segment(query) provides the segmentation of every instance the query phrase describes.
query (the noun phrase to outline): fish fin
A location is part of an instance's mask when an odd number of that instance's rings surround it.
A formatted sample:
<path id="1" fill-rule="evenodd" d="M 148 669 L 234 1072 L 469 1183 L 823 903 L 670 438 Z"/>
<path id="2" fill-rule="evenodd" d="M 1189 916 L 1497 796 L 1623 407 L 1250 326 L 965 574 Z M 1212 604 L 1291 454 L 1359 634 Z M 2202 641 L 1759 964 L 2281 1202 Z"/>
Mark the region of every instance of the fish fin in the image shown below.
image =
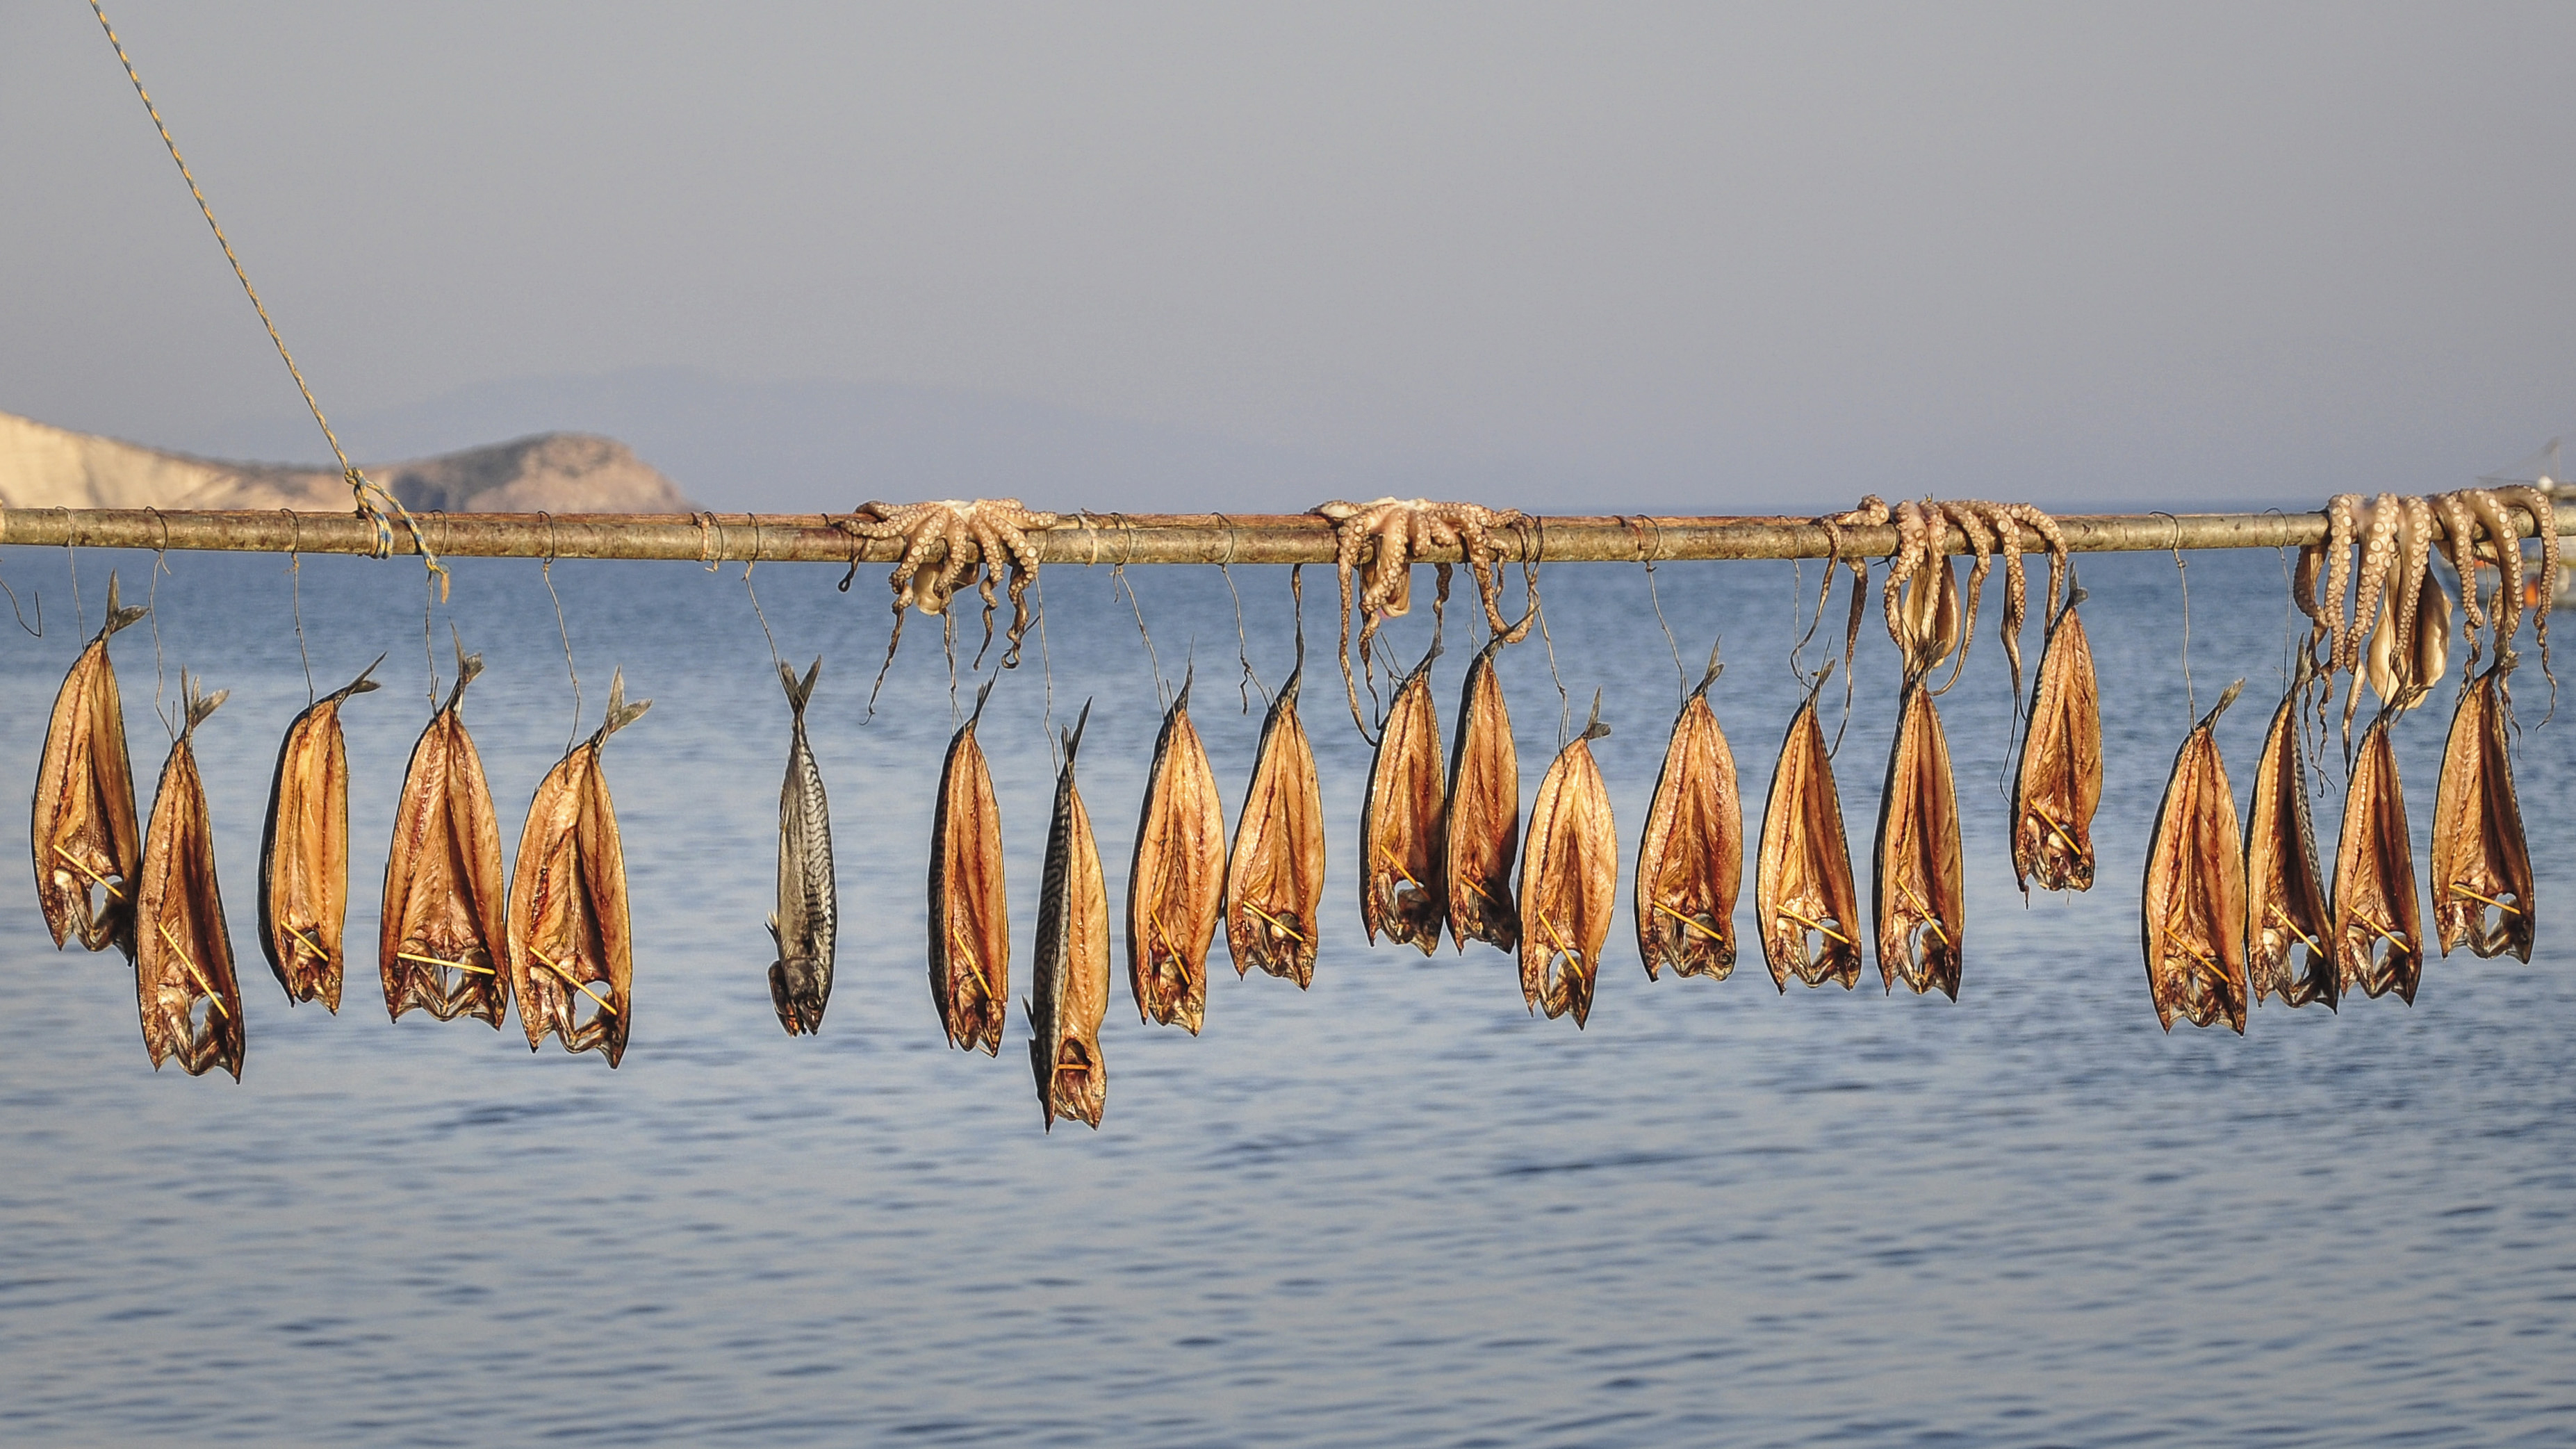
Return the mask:
<path id="1" fill-rule="evenodd" d="M 994 685 L 998 680 L 999 674 L 989 675 L 978 691 L 974 710 L 968 721 L 968 727 L 972 728 L 978 722 Z"/>
<path id="2" fill-rule="evenodd" d="M 1064 763 L 1065 768 L 1071 767 L 1077 754 L 1081 738 L 1087 725 L 1087 720 L 1092 701 L 1087 699 L 1079 716 L 1075 728 L 1063 733 L 1063 741 L 1065 758 Z"/>
<path id="3" fill-rule="evenodd" d="M 652 701 L 648 699 L 629 704 L 625 700 L 621 668 L 613 674 L 610 698 L 605 718 L 599 732 L 593 737 L 594 743 L 604 744 L 607 738 L 640 718 L 651 706 Z"/>
<path id="4" fill-rule="evenodd" d="M 120 607 L 117 576 L 112 571 L 109 589 L 107 617 L 99 637 L 104 639 L 141 620 L 150 612 L 149 605 L 129 608 Z"/>
<path id="5" fill-rule="evenodd" d="M 324 703 L 343 701 L 357 694 L 381 689 L 381 684 L 371 678 L 374 670 L 382 664 L 387 655 L 381 654 L 349 684 L 325 697 Z"/>

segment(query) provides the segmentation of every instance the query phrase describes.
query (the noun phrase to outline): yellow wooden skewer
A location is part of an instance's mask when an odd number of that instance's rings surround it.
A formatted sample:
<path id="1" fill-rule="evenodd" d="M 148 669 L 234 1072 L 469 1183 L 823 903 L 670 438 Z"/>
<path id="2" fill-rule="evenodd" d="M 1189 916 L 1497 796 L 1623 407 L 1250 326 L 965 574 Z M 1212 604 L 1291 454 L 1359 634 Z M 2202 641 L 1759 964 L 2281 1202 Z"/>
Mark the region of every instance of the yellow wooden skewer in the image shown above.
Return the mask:
<path id="1" fill-rule="evenodd" d="M 1952 944 L 1937 915 L 1907 884 L 1899 880 L 1898 888 L 1923 916 L 1924 924 L 1930 927 L 1945 946 Z"/>
<path id="2" fill-rule="evenodd" d="M 1565 942 L 1562 936 L 1555 928 L 1551 917 L 1541 914 L 1540 925 L 1547 935 L 1552 944 L 1553 951 L 1578 961 L 1582 959 L 1581 954 Z"/>
<path id="3" fill-rule="evenodd" d="M 1247 900 L 1240 903 L 1243 907 L 1262 919 L 1274 929 L 1301 943 L 1308 939 L 1293 927 L 1281 921 L 1251 902 Z"/>
<path id="4" fill-rule="evenodd" d="M 1388 847 L 1381 843 L 1381 854 L 1386 861 L 1405 882 L 1428 895 L 1428 889 L 1406 870 L 1401 861 L 1396 858 Z"/>
<path id="5" fill-rule="evenodd" d="M 2368 926 L 2400 951 L 2412 949 L 2405 941 L 2390 930 L 2362 912 L 2356 910 L 2353 914 L 2359 921 Z"/>
<path id="6" fill-rule="evenodd" d="M 324 949 L 317 939 L 298 928 L 290 925 L 285 929 L 307 946 L 326 963 L 330 960 L 330 953 Z"/>
<path id="7" fill-rule="evenodd" d="M 2063 840 L 2069 849 L 2080 854 L 2082 848 L 2064 828 L 2044 811 L 2032 806 L 2029 812 L 2045 824 Z"/>
<path id="8" fill-rule="evenodd" d="M 460 961 L 447 960 L 409 952 L 397 952 L 397 959 L 443 967 L 483 975 L 498 975 L 493 968 L 475 965 Z"/>
<path id="9" fill-rule="evenodd" d="M 213 1005 L 219 1014 L 229 1017 L 229 1012 L 212 983 L 188 956 L 185 950 L 165 921 L 157 924 L 159 931 L 200 989 L 201 994 Z"/>
<path id="10" fill-rule="evenodd" d="M 567 969 L 551 960 L 532 944 L 528 948 L 531 956 L 567 983 L 590 997 L 602 1010 L 614 1015 L 617 1009 L 610 1000 L 602 996 L 588 983 L 574 977 Z"/>
<path id="11" fill-rule="evenodd" d="M 955 948 L 963 954 L 969 968 L 974 974 L 978 984 L 988 1002 L 996 999 L 990 976 L 982 968 L 979 959 L 964 935 L 962 922 L 952 921 L 952 942 Z"/>
<path id="12" fill-rule="evenodd" d="M 1697 931 L 1712 940 L 1724 945 L 1724 938 L 1721 934 L 1695 918 L 1682 914 L 1661 901 L 1654 901 L 1654 907 L 1690 929 Z"/>
<path id="13" fill-rule="evenodd" d="M 2449 889 L 2455 894 L 2485 903 L 2497 909 L 2517 916 L 2523 913 L 2514 906 L 2471 890 L 2464 885 L 2453 883 Z"/>
<path id="14" fill-rule="evenodd" d="M 2276 903 L 2267 903 L 2267 908 L 2275 918 L 2312 951 L 2321 956 L 2329 956 L 2331 953 L 2300 929 L 2295 922 L 2291 921 Z"/>
<path id="15" fill-rule="evenodd" d="M 1838 932 L 1816 920 L 1812 920 L 1785 906 L 1776 907 L 1776 913 L 1848 946 L 1856 944 L 1851 938 Z"/>
<path id="16" fill-rule="evenodd" d="M 120 890 L 63 847 L 57 844 L 54 848 L 57 853 L 115 898 L 120 900 L 124 898 Z"/>

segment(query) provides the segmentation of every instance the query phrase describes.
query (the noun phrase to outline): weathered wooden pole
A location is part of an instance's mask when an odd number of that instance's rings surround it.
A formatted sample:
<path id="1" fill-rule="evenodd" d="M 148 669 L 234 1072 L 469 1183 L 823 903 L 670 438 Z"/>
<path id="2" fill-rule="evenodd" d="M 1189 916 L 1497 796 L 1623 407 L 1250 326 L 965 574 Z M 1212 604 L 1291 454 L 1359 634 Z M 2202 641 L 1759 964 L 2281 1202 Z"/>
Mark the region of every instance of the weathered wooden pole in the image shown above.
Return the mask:
<path id="1" fill-rule="evenodd" d="M 901 539 L 858 539 L 823 514 L 421 514 L 415 516 L 429 547 L 441 556 L 892 563 L 901 553 Z M 378 545 L 375 525 L 354 513 L 121 509 L 0 509 L 0 545 L 369 555 Z M 1060 526 L 1031 536 L 1046 564 L 1329 564 L 1336 554 L 1331 526 L 1313 514 L 1134 514 L 1064 513 Z M 1543 562 L 1822 558 L 1833 551 L 1828 531 L 1807 519 L 1769 516 L 1533 515 L 1527 524 L 1492 533 L 1505 559 Z M 2327 525 L 2321 512 L 2057 515 L 2073 552 L 2196 550 L 2290 546 L 2321 541 Z M 1894 526 L 1843 528 L 1845 555 L 1887 555 L 1897 546 Z M 2576 533 L 2576 502 L 2557 505 L 2557 532 Z M 1455 547 L 1419 554 L 1427 563 L 1459 559 Z M 397 527 L 394 553 L 413 554 L 412 540 Z M 1966 541 L 1952 530 L 1950 547 L 1966 553 Z"/>

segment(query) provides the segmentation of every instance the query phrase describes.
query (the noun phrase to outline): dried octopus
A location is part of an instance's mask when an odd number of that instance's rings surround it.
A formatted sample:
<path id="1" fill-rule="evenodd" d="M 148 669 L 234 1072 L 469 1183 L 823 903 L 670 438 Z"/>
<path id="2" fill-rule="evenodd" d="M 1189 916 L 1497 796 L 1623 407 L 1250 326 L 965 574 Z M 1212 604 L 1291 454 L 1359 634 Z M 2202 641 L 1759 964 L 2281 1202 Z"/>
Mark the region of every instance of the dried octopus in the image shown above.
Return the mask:
<path id="1" fill-rule="evenodd" d="M 1367 730 L 1351 665 L 1353 643 L 1350 628 L 1354 574 L 1359 575 L 1362 622 L 1356 648 L 1363 672 L 1369 667 L 1374 637 L 1383 620 L 1409 613 L 1411 563 L 1434 550 L 1456 548 L 1473 573 L 1488 622 L 1497 636 L 1511 631 L 1501 616 L 1496 564 L 1502 553 L 1490 536 L 1494 530 L 1523 523 L 1527 516 L 1517 510 L 1488 508 L 1477 504 L 1386 497 L 1364 504 L 1335 500 L 1309 510 L 1330 522 L 1336 539 L 1336 566 L 1341 605 L 1340 656 L 1352 716 L 1365 737 Z M 1441 565 L 1444 598 L 1447 565 Z"/>
<path id="2" fill-rule="evenodd" d="M 853 515 L 834 520 L 836 527 L 861 539 L 903 538 L 904 549 L 889 577 L 895 620 L 885 662 L 890 666 L 900 639 L 905 608 L 945 618 L 956 591 L 973 584 L 983 601 L 984 649 L 990 648 L 998 602 L 996 584 L 1006 563 L 1013 617 L 1006 635 L 1005 667 L 1016 667 L 1023 637 L 1032 620 L 1024 596 L 1039 569 L 1039 550 L 1027 535 L 1059 526 L 1059 514 L 1026 509 L 1017 499 L 937 500 L 897 505 L 873 501 L 860 505 Z"/>

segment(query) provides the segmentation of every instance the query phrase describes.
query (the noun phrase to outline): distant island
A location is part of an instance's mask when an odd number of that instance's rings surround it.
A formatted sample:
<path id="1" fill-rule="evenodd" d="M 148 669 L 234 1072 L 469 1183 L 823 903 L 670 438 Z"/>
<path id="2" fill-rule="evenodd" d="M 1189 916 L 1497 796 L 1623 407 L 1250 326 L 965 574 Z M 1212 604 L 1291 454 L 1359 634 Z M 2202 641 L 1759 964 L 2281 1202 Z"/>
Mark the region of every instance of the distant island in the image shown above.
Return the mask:
<path id="1" fill-rule="evenodd" d="M 335 472 L 307 467 L 212 460 L 58 428 L 0 411 L 0 508 L 290 509 L 339 512 L 352 507 L 349 487 Z M 611 438 L 559 431 L 410 461 L 359 465 L 370 479 L 385 486 L 410 510 L 462 512 L 686 512 L 694 505 L 669 478 Z"/>

